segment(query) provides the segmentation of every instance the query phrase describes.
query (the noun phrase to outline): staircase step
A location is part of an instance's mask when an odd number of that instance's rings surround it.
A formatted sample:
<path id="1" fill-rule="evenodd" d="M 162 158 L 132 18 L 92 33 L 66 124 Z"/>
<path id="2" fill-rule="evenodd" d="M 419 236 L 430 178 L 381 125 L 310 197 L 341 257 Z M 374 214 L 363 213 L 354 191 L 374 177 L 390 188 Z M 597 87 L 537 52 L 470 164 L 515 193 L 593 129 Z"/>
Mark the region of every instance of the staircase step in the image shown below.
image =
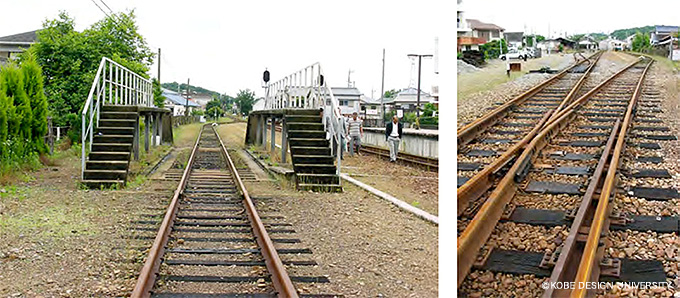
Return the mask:
<path id="1" fill-rule="evenodd" d="M 287 115 L 285 116 L 286 122 L 301 123 L 322 123 L 322 119 L 320 115 L 318 114 L 316 115 Z"/>
<path id="2" fill-rule="evenodd" d="M 127 174 L 127 170 L 87 170 L 87 168 L 84 172 L 84 180 L 120 180 L 125 181 Z"/>
<path id="3" fill-rule="evenodd" d="M 333 164 L 336 158 L 330 155 L 305 155 L 297 154 L 293 156 L 293 162 L 296 164 Z"/>
<path id="4" fill-rule="evenodd" d="M 107 160 L 128 161 L 130 157 L 130 152 L 99 152 L 101 151 L 96 152 L 92 151 L 88 156 L 88 160 Z"/>
<path id="5" fill-rule="evenodd" d="M 92 152 L 119 152 L 128 153 L 131 151 L 132 145 L 128 143 L 94 143 L 93 141 L 91 153 Z"/>
<path id="6" fill-rule="evenodd" d="M 296 122 L 286 122 L 288 127 L 288 130 L 307 130 L 320 131 L 324 131 L 324 127 L 322 123 L 316 123 Z"/>
<path id="7" fill-rule="evenodd" d="M 323 147 L 328 147 L 329 143 L 329 141 L 325 139 L 321 138 L 289 138 L 289 144 L 292 146 L 302 146 Z"/>
<path id="8" fill-rule="evenodd" d="M 100 120 L 105 119 L 131 119 L 133 120 L 140 116 L 137 112 L 129 112 L 109 111 L 101 111 L 100 114 Z"/>
<path id="9" fill-rule="evenodd" d="M 316 174 L 296 173 L 298 184 L 333 184 L 338 185 L 340 182 L 340 176 L 333 174 Z"/>
<path id="10" fill-rule="evenodd" d="M 100 132 L 105 135 L 133 135 L 134 133 L 134 127 L 101 127 L 101 126 L 97 128 L 97 132 Z"/>
<path id="11" fill-rule="evenodd" d="M 93 139 L 93 143 L 114 143 L 127 144 L 131 144 L 133 141 L 134 136 L 132 135 L 95 135 Z"/>
<path id="12" fill-rule="evenodd" d="M 295 109 L 293 110 L 289 110 L 288 115 L 285 116 L 294 115 L 320 115 L 321 110 L 319 109 Z"/>
<path id="13" fill-rule="evenodd" d="M 88 160 L 86 163 L 86 170 L 127 170 L 129 162 L 127 161 L 102 160 Z"/>
<path id="14" fill-rule="evenodd" d="M 134 128 L 134 126 L 136 122 L 135 120 L 127 119 L 100 119 L 99 122 L 99 126 L 106 127 L 130 127 Z"/>
<path id="15" fill-rule="evenodd" d="M 138 108 L 137 106 L 131 106 L 113 105 L 103 105 L 101 109 L 101 111 L 112 112 L 137 112 Z"/>
<path id="16" fill-rule="evenodd" d="M 336 174 L 336 165 L 312 164 L 295 164 L 294 167 L 295 173 L 302 174 L 306 173 L 313 174 Z"/>
<path id="17" fill-rule="evenodd" d="M 330 157 L 331 151 L 332 150 L 328 147 L 324 147 L 302 146 L 291 146 L 290 149 L 293 156 L 300 155 L 329 155 Z"/>
<path id="18" fill-rule="evenodd" d="M 288 137 L 291 138 L 314 138 L 325 139 L 326 136 L 326 132 L 322 130 L 291 130 L 289 131 L 288 132 Z"/>
<path id="19" fill-rule="evenodd" d="M 124 185 L 124 181 L 116 180 L 82 180 L 81 183 L 86 186 L 93 189 L 106 188 L 112 187 L 113 185 L 117 185 L 121 189 Z"/>
<path id="20" fill-rule="evenodd" d="M 337 184 L 306 184 L 302 183 L 304 184 L 298 184 L 298 189 L 304 191 L 308 191 L 310 190 L 316 192 L 342 192 L 343 190 L 341 185 Z"/>

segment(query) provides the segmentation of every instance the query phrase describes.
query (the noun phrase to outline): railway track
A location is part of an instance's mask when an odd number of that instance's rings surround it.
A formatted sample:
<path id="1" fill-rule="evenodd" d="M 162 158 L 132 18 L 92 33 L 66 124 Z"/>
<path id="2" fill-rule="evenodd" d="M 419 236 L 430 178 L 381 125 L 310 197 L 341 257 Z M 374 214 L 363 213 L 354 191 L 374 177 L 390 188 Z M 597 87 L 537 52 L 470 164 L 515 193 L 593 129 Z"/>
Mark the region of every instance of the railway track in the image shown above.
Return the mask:
<path id="1" fill-rule="evenodd" d="M 510 166 L 503 178 L 490 187 L 491 191 L 478 205 L 467 208 L 459 217 L 458 260 L 459 291 L 465 294 L 486 296 L 569 297 L 593 296 L 597 290 L 583 287 L 586 282 L 655 282 L 660 284 L 677 279 L 678 253 L 678 219 L 669 215 L 678 215 L 678 193 L 670 174 L 659 151 L 659 142 L 676 140 L 658 117 L 661 112 L 659 93 L 647 76 L 652 61 L 639 59 L 575 100 L 543 125 Z M 543 282 L 562 283 L 574 282 L 575 287 L 557 288 L 549 286 L 540 289 Z M 669 289 L 658 288 L 634 293 L 638 295 L 660 294 Z M 616 288 L 607 290 L 607 294 L 618 295 L 628 292 Z"/>
<path id="2" fill-rule="evenodd" d="M 578 62 L 533 88 L 493 110 L 489 113 L 466 125 L 457 131 L 458 149 L 457 159 L 459 172 L 457 198 L 459 216 L 471 204 L 480 204 L 479 199 L 488 192 L 503 169 L 509 165 L 547 122 L 554 119 L 558 112 L 566 108 L 581 90 L 589 75 L 601 56 L 600 52 L 585 60 Z"/>
<path id="3" fill-rule="evenodd" d="M 421 167 L 433 171 L 438 171 L 438 159 L 409 154 L 400 152 L 397 157 L 397 161 L 404 164 L 414 166 Z M 390 155 L 389 150 L 374 146 L 362 145 L 361 147 L 361 151 L 389 159 Z"/>
<path id="4" fill-rule="evenodd" d="M 131 297 L 342 297 L 337 295 L 315 294 L 311 293 L 314 284 L 330 282 L 327 277 L 319 274 L 315 262 L 306 258 L 312 250 L 300 247 L 300 240 L 291 237 L 296 232 L 280 216 L 270 215 L 267 211 L 261 216 L 255 206 L 260 207 L 265 198 L 250 198 L 239 173 L 244 173 L 238 169 L 213 127 L 206 124 L 201 130 L 184 169 L 179 180 L 179 184 L 169 205 L 137 281 Z"/>

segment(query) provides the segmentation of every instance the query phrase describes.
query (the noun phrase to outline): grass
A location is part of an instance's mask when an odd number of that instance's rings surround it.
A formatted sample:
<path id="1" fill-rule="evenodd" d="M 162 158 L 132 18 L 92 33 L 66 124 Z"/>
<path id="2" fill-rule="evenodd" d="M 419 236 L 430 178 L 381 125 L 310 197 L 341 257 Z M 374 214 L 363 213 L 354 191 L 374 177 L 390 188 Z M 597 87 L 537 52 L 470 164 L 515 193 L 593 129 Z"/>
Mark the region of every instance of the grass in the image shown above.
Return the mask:
<path id="1" fill-rule="evenodd" d="M 201 123 L 190 123 L 192 124 L 182 125 L 173 129 L 173 138 L 175 147 L 191 147 L 195 142 L 197 136 L 201 128 L 205 124 Z"/>
<path id="2" fill-rule="evenodd" d="M 144 184 L 148 179 L 149 178 L 145 175 L 136 175 L 132 181 L 127 181 L 126 186 L 126 188 L 135 188 L 140 186 Z"/>

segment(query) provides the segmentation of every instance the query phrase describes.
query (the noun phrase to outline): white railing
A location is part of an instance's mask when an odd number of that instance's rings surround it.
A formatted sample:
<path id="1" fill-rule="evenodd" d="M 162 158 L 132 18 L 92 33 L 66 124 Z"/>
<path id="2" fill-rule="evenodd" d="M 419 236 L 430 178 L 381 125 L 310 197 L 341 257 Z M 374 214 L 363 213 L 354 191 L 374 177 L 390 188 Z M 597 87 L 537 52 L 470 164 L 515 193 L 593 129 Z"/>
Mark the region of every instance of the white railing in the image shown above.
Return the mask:
<path id="1" fill-rule="evenodd" d="M 340 152 L 342 130 L 338 129 L 343 122 L 339 109 L 339 103 L 329 87 L 319 63 L 317 62 L 298 71 L 291 74 L 276 82 L 266 85 L 265 108 L 269 110 L 276 109 L 292 108 L 307 109 L 323 109 L 323 122 L 325 130 L 328 132 L 327 139 L 331 141 L 329 146 L 333 147 L 333 140 L 337 141 L 337 174 L 340 175 L 341 159 L 341 150 Z"/>
<path id="2" fill-rule="evenodd" d="M 100 109 L 103 104 L 126 106 L 137 106 L 154 107 L 153 96 L 152 82 L 145 78 L 104 56 L 101 61 L 88 96 L 82 111 L 82 157 L 81 178 L 84 178 L 84 173 L 86 162 L 86 142 L 89 141 L 89 148 L 91 149 L 94 131 L 98 126 Z"/>

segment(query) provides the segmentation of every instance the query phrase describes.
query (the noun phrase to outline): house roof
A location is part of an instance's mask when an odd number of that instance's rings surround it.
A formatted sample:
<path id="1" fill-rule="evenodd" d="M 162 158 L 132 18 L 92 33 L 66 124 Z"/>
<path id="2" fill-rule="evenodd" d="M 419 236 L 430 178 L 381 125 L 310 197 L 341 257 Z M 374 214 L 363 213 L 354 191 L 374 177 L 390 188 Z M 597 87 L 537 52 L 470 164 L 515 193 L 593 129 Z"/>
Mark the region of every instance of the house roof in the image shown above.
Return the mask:
<path id="1" fill-rule="evenodd" d="M 362 96 L 361 99 L 361 104 L 368 105 L 379 105 L 381 104 L 381 100 L 382 99 L 378 98 L 375 99 L 364 96 Z M 390 104 L 394 102 L 394 98 L 383 98 L 383 104 Z"/>
<path id="2" fill-rule="evenodd" d="M 504 32 L 504 36 L 507 41 L 512 42 L 521 42 L 523 38 L 523 32 Z"/>
<path id="3" fill-rule="evenodd" d="M 332 92 L 334 96 L 361 96 L 362 93 L 356 88 L 354 87 L 331 87 L 331 92 Z"/>
<path id="4" fill-rule="evenodd" d="M 162 88 L 162 95 L 168 100 L 175 104 L 180 105 L 186 105 L 187 103 L 185 98 L 181 96 L 176 92 L 172 91 L 168 89 Z M 199 107 L 201 106 L 190 99 L 188 103 L 189 107 Z"/>
<path id="5" fill-rule="evenodd" d="M 470 28 L 480 30 L 495 30 L 504 31 L 505 29 L 497 25 L 489 23 L 485 23 L 475 19 L 467 19 Z"/>
<path id="6" fill-rule="evenodd" d="M 24 44 L 29 45 L 34 43 L 37 42 L 37 32 L 40 30 L 35 30 L 33 31 L 25 32 L 12 35 L 4 36 L 5 37 L 0 37 L 0 43 L 19 44 Z"/>
<path id="7" fill-rule="evenodd" d="M 655 25 L 655 32 L 660 33 L 667 33 L 676 32 L 680 31 L 680 27 L 676 26 L 657 25 L 656 27 Z"/>

